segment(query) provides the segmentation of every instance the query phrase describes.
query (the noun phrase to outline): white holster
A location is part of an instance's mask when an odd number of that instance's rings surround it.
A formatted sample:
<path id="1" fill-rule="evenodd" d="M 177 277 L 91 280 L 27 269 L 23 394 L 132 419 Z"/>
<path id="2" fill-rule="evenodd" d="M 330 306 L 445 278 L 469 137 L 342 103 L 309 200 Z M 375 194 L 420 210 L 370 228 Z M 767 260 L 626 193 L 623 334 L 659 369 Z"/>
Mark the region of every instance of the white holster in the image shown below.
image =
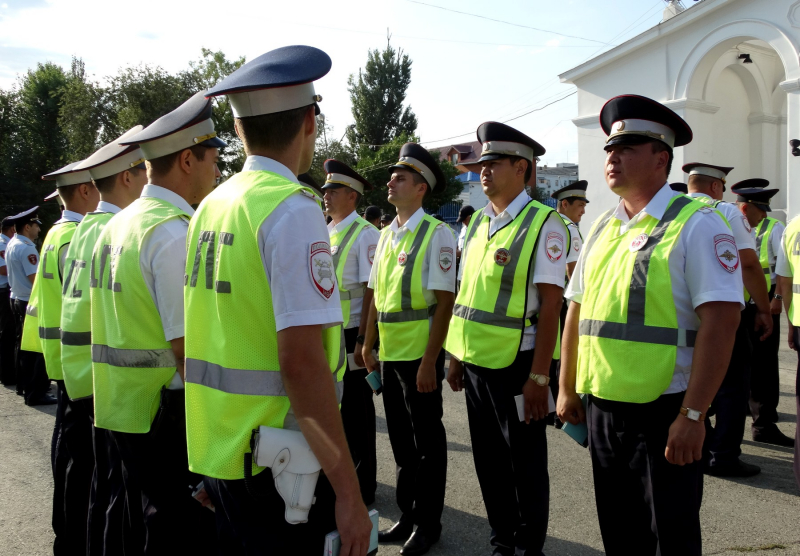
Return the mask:
<path id="1" fill-rule="evenodd" d="M 286 504 L 285 519 L 289 524 L 306 523 L 311 507 L 314 502 L 314 494 L 321 466 L 301 432 L 297 431 L 260 426 L 254 450 L 256 466 L 271 468 L 276 488 Z"/>

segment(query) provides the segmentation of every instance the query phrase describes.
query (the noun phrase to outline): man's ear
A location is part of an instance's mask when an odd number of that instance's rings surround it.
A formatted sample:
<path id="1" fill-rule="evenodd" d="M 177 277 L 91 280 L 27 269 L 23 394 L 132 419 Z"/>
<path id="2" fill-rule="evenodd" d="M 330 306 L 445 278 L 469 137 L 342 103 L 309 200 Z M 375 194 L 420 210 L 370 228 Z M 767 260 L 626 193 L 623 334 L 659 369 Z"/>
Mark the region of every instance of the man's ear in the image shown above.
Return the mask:
<path id="1" fill-rule="evenodd" d="M 184 149 L 180 154 L 178 160 L 178 164 L 182 171 L 187 174 L 191 172 L 194 161 L 194 155 L 190 149 Z"/>
<path id="2" fill-rule="evenodd" d="M 314 135 L 316 138 L 316 115 L 314 105 L 310 105 L 307 109 L 305 116 L 304 125 L 304 132 L 306 136 L 310 135 Z"/>
<path id="3" fill-rule="evenodd" d="M 235 132 L 238 138 L 241 140 L 242 138 L 240 130 L 240 123 L 238 118 L 234 118 L 234 126 Z"/>

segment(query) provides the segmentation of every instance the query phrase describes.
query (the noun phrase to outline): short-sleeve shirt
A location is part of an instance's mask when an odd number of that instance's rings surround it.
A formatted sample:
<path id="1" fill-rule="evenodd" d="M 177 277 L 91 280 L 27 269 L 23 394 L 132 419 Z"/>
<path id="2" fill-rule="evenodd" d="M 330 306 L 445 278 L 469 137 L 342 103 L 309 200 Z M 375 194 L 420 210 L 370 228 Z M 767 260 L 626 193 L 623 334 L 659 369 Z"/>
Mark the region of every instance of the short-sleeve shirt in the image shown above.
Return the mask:
<path id="1" fill-rule="evenodd" d="M 669 269 L 678 327 L 696 331 L 701 324 L 695 310 L 700 305 L 710 302 L 734 302 L 744 308 L 743 287 L 740 264 L 731 272 L 720 263 L 715 246 L 715 238 L 724 235 L 731 237 L 731 231 L 716 211 L 704 210 L 695 213 L 689 218 L 669 256 Z M 620 233 L 625 233 L 628 227 L 649 216 L 661 220 L 671 198 L 681 195 L 665 184 L 639 214 L 629 219 L 622 200 L 611 217 L 621 221 Z M 674 376 L 665 394 L 682 392 L 686 390 L 690 378 L 693 352 L 693 347 L 678 347 Z M 583 271 L 585 248 L 580 256 L 565 296 L 574 302 L 581 303 L 584 290 Z M 639 362 L 631 362 L 632 367 Z"/>
<path id="2" fill-rule="evenodd" d="M 370 225 L 363 228 L 354 242 L 347 255 L 342 272 L 342 282 L 338 285 L 345 290 L 356 290 L 366 285 L 369 281 L 380 233 L 377 229 Z M 363 296 L 350 299 L 350 315 L 345 315 L 345 328 L 359 328 L 363 306 Z M 359 215 L 354 211 L 338 224 L 330 223 L 327 228 L 331 236 L 346 229 Z"/>
<path id="3" fill-rule="evenodd" d="M 751 249 L 755 251 L 756 247 L 754 234 L 752 232 L 752 228 L 749 223 L 736 205 L 728 202 L 721 202 L 715 207 L 727 220 L 731 228 L 738 250 Z M 696 198 L 711 198 L 707 195 L 702 193 L 693 192 L 688 194 L 689 197 Z"/>
<path id="4" fill-rule="evenodd" d="M 258 244 L 263 266 L 269 282 L 277 331 L 296 326 L 321 325 L 325 328 L 343 323 L 338 287 L 334 287 L 332 295 L 326 298 L 315 285 L 308 260 L 311 245 L 322 243 L 329 245 L 329 236 L 324 217 L 316 196 L 299 192 L 289 196 L 274 209 L 260 226 L 258 233 Z M 241 171 L 268 171 L 279 175 L 298 184 L 298 178 L 284 165 L 274 159 L 258 156 L 248 156 Z"/>
<path id="5" fill-rule="evenodd" d="M 767 253 L 768 263 L 771 270 L 770 275 L 772 284 L 775 284 L 776 275 L 775 271 L 777 260 L 782 248 L 781 243 L 782 237 L 785 230 L 785 226 L 781 221 L 776 221 L 772 230 L 767 247 Z M 756 253 L 760 256 L 760 253 Z"/>
<path id="6" fill-rule="evenodd" d="M 541 297 L 537 284 L 550 284 L 563 288 L 567 259 L 563 251 L 556 257 L 549 256 L 546 247 L 546 242 L 539 241 L 534 255 L 534 262 L 527 294 L 527 304 L 525 317 L 530 318 L 537 314 L 541 306 Z M 488 203 L 481 213 L 490 218 L 490 234 L 494 234 L 514 220 L 531 200 L 524 190 L 500 214 L 495 215 L 492 204 Z M 553 212 L 543 225 L 539 233 L 540 237 L 546 237 L 551 233 L 560 236 L 562 240 L 562 245 L 565 245 L 567 232 L 563 221 L 559 218 L 557 213 Z M 534 349 L 537 326 L 534 324 L 524 329 L 520 351 L 526 351 Z M 463 274 L 463 264 L 458 272 Z"/>
<path id="7" fill-rule="evenodd" d="M 16 233 L 6 247 L 6 261 L 8 272 L 8 277 L 11 290 L 10 298 L 28 301 L 32 290 L 32 283 L 28 277 L 36 274 L 39 263 L 39 254 L 33 241 L 22 235 Z"/>
<path id="8" fill-rule="evenodd" d="M 5 255 L 8 243 L 12 239 L 7 236 L 3 234 L 0 234 L 0 268 L 5 268 L 6 266 Z M 0 290 L 8 287 L 9 283 L 7 274 L 6 276 L 0 275 Z"/>
<path id="9" fill-rule="evenodd" d="M 434 305 L 437 301 L 434 291 L 442 291 L 455 292 L 456 273 L 452 264 L 445 270 L 438 263 L 439 254 L 445 252 L 454 253 L 456 248 L 456 239 L 452 231 L 446 224 L 442 223 L 436 227 L 424 254 L 421 276 L 423 297 L 428 306 Z M 398 217 L 395 218 L 384 233 L 389 234 L 388 241 L 381 241 L 375 255 L 375 260 L 370 277 L 368 287 L 373 289 L 384 246 L 390 240 L 394 248 L 406 234 L 414 232 L 425 214 L 421 207 L 402 225 L 398 224 Z M 432 258 L 435 264 L 430 264 Z"/>
<path id="10" fill-rule="evenodd" d="M 577 224 L 572 221 L 569 217 L 563 214 L 559 213 L 559 215 L 567 226 L 570 237 L 568 252 L 566 259 L 566 264 L 577 262 L 581 250 L 583 245 L 583 241 Z"/>
<path id="11" fill-rule="evenodd" d="M 457 244 L 458 250 L 463 250 L 465 238 L 466 236 L 466 232 L 468 228 L 468 224 L 462 222 L 462 225 L 458 237 Z"/>
<path id="12" fill-rule="evenodd" d="M 789 263 L 788 255 L 786 251 L 786 239 L 785 237 L 786 231 L 785 227 L 780 235 L 780 244 L 778 252 L 777 250 L 776 269 L 776 275 L 789 278 L 793 276 L 791 267 Z"/>

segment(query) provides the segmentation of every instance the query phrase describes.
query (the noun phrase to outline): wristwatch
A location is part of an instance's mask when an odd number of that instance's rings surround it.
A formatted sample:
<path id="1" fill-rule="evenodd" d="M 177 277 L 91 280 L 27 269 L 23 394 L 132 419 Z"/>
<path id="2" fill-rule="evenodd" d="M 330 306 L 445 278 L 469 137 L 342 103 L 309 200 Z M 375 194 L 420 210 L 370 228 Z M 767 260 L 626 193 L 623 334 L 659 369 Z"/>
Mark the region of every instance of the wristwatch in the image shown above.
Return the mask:
<path id="1" fill-rule="evenodd" d="M 534 381 L 537 385 L 542 386 L 548 386 L 550 381 L 550 377 L 548 376 L 538 374 L 530 373 L 529 378 Z"/>
<path id="2" fill-rule="evenodd" d="M 364 345 L 365 337 L 362 335 L 358 335 L 356 338 L 356 343 Z"/>
<path id="3" fill-rule="evenodd" d="M 781 300 L 783 300 L 783 296 L 779 294 L 775 294 L 774 297 L 774 299 Z"/>
<path id="4" fill-rule="evenodd" d="M 701 412 L 697 410 L 691 409 L 684 407 L 680 407 L 680 414 L 683 415 L 689 419 L 696 422 L 703 422 L 706 416 L 705 413 Z"/>

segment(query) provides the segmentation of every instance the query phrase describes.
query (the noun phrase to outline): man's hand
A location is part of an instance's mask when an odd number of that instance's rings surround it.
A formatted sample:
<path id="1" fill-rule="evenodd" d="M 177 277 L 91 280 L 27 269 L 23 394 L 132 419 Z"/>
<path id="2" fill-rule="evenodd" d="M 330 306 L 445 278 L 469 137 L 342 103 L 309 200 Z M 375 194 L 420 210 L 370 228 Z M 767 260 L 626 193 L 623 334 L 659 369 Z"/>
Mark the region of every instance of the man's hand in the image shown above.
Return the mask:
<path id="1" fill-rule="evenodd" d="M 214 510 L 215 507 L 210 498 L 205 488 L 203 488 L 193 497 L 204 507 Z"/>
<path id="2" fill-rule="evenodd" d="M 791 322 L 789 322 L 788 325 L 788 345 L 790 349 L 797 351 L 797 347 L 794 342 L 794 328 Z"/>
<path id="3" fill-rule="evenodd" d="M 560 388 L 557 403 L 556 412 L 560 420 L 575 425 L 585 422 L 586 418 L 585 411 L 581 398 L 576 392 L 568 392 Z"/>
<path id="4" fill-rule="evenodd" d="M 340 556 L 365 556 L 368 551 L 372 526 L 367 510 L 360 496 L 355 498 L 349 499 L 337 496 L 335 504 L 335 515 L 336 525 L 341 538 Z"/>
<path id="5" fill-rule="evenodd" d="M 354 362 L 357 366 L 361 367 L 365 367 L 364 359 L 362 354 L 363 346 L 360 342 L 357 342 L 354 347 Z"/>
<path id="6" fill-rule="evenodd" d="M 689 464 L 702 459 L 702 450 L 705 433 L 705 428 L 703 422 L 696 422 L 689 419 L 682 415 L 679 415 L 670 427 L 665 456 L 669 463 L 681 466 Z"/>
<path id="7" fill-rule="evenodd" d="M 427 393 L 435 391 L 437 388 L 436 373 L 435 364 L 426 362 L 426 360 L 423 356 L 417 375 L 417 390 L 421 393 Z"/>
<path id="8" fill-rule="evenodd" d="M 782 300 L 774 298 L 770 303 L 770 311 L 772 315 L 777 315 L 781 314 L 782 310 Z"/>
<path id="9" fill-rule="evenodd" d="M 447 377 L 447 381 L 454 392 L 459 392 L 463 390 L 464 386 L 464 367 L 462 363 L 451 356 Z"/>
<path id="10" fill-rule="evenodd" d="M 762 335 L 760 337 L 760 341 L 764 341 L 771 335 L 773 326 L 773 322 L 772 318 L 771 313 L 767 312 L 757 312 L 755 319 L 755 324 L 754 331 L 762 331 Z"/>
<path id="11" fill-rule="evenodd" d="M 539 385 L 529 378 L 524 385 L 522 393 L 525 405 L 525 420 L 526 424 L 530 423 L 531 419 L 536 420 L 544 419 L 548 414 L 548 393 L 549 387 Z"/>
<path id="12" fill-rule="evenodd" d="M 367 350 L 366 347 L 362 346 L 362 364 L 367 368 L 368 373 L 378 369 L 378 364 L 376 360 L 372 354 L 372 350 Z"/>

